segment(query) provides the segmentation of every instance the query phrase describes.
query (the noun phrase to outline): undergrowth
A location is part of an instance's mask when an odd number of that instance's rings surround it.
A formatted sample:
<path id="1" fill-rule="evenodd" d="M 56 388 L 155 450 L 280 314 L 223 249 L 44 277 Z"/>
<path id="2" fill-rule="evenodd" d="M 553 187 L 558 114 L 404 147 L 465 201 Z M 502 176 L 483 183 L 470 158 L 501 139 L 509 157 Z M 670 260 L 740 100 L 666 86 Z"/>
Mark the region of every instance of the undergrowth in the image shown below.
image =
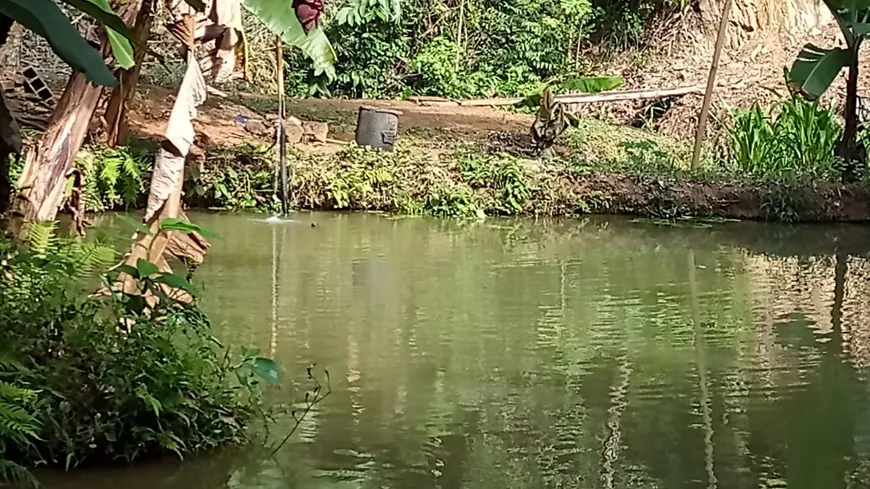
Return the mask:
<path id="1" fill-rule="evenodd" d="M 194 303 L 186 304 L 173 300 L 175 290 L 182 289 L 195 295 L 195 290 L 184 276 L 159 272 L 155 264 L 140 259 L 136 267 L 115 266 L 107 275 L 104 271 L 117 258 L 114 249 L 105 244 L 59 237 L 52 225 L 32 224 L 28 244 L 0 237 L 0 470 L 0 480 L 29 485 L 35 482 L 27 469 L 42 466 L 76 467 L 87 464 L 134 460 L 163 453 L 185 454 L 247 440 L 249 423 L 265 417 L 259 378 L 275 381 L 279 372 L 274 362 L 247 348 L 241 355 L 232 355 L 212 337 L 209 320 Z M 146 303 L 139 294 L 114 293 L 90 295 L 94 283 L 112 284 L 122 272 L 132 276 L 141 291 L 163 298 L 156 305 Z M 166 221 L 161 231 L 187 232 L 196 226 Z"/>
<path id="2" fill-rule="evenodd" d="M 585 202 L 581 203 L 569 190 L 570 184 L 567 173 L 557 178 L 543 178 L 532 164 L 507 154 L 487 154 L 475 145 L 464 145 L 452 152 L 435 155 L 402 145 L 391 154 L 351 145 L 332 155 L 302 157 L 296 163 L 294 194 L 295 207 L 340 210 L 380 210 L 415 215 L 427 214 L 439 217 L 480 219 L 486 215 L 514 215 L 529 214 L 568 215 L 589 212 L 590 208 Z"/>

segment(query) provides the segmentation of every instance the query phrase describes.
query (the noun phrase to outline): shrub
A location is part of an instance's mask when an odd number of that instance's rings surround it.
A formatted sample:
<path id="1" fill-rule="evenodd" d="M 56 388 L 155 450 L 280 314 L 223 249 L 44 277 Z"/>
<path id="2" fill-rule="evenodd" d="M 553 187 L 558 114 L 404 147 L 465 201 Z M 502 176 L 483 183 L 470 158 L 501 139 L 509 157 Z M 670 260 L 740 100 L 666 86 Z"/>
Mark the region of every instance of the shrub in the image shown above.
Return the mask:
<path id="1" fill-rule="evenodd" d="M 25 468 L 48 465 L 71 468 L 82 464 L 120 460 L 127 461 L 163 453 L 185 454 L 247 439 L 245 428 L 254 417 L 262 415 L 259 385 L 252 375 L 258 373 L 270 380 L 278 377 L 274 362 L 258 356 L 256 350 L 247 350 L 236 361 L 213 339 L 208 319 L 195 305 L 172 301 L 156 287 L 160 283 L 195 291 L 183 276 L 159 273 L 155 265 L 141 260 L 133 271 L 121 267 L 103 279 L 108 284 L 120 270 L 134 274 L 141 288 L 165 297 L 155 306 L 146 306 L 141 296 L 116 293 L 89 295 L 88 286 L 115 257 L 113 250 L 102 244 L 57 238 L 49 226 L 33 226 L 28 247 L 0 237 L 0 396 L 0 480 L 26 480 Z"/>
<path id="2" fill-rule="evenodd" d="M 208 160 L 200 167 L 190 167 L 187 173 L 184 188 L 184 198 L 186 203 L 196 207 L 232 210 L 276 210 L 279 204 L 275 197 L 276 183 L 274 152 L 261 145 L 250 143 L 236 146 L 209 148 Z"/>

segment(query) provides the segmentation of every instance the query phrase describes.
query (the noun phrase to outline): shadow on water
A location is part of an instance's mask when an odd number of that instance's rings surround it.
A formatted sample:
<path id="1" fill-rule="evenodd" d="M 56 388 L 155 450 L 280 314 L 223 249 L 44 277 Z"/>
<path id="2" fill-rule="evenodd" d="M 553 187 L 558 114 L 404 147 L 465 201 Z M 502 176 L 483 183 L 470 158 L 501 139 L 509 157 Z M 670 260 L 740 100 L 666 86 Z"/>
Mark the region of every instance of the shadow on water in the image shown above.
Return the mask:
<path id="1" fill-rule="evenodd" d="M 613 218 L 488 220 L 479 224 L 377 215 L 315 214 L 294 215 L 300 226 L 259 224 L 247 216 L 202 214 L 193 218 L 223 235 L 198 273 L 207 288 L 203 304 L 216 320 L 216 333 L 225 343 L 258 345 L 281 363 L 285 380 L 270 396 L 277 402 L 292 402 L 303 397 L 305 368 L 311 361 L 330 369 L 334 394 L 302 425 L 297 437 L 272 460 L 251 449 L 206 455 L 181 463 L 168 461 L 121 469 L 92 470 L 45 477 L 46 487 L 340 487 L 499 488 L 860 488 L 870 480 L 870 423 L 867 380 L 870 363 L 870 262 L 866 258 L 870 229 L 859 226 L 787 226 L 753 223 L 662 223 Z M 286 419 L 274 431 L 287 430 Z"/>

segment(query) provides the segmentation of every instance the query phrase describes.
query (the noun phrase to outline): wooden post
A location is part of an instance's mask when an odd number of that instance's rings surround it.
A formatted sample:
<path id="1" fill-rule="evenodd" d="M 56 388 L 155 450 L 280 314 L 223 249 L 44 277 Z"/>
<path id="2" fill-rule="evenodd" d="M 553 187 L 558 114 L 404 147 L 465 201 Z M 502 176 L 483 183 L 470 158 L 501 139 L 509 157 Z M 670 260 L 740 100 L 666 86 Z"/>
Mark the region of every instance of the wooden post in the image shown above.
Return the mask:
<path id="1" fill-rule="evenodd" d="M 286 143 L 285 124 L 286 112 L 284 79 L 283 40 L 282 35 L 276 36 L 276 71 L 278 95 L 278 127 L 276 132 L 278 148 L 278 161 L 280 174 L 282 217 L 287 217 L 289 212 L 289 192 L 288 173 L 286 159 Z"/>
<path id="2" fill-rule="evenodd" d="M 703 104 L 700 112 L 691 167 L 695 170 L 699 166 L 702 147 L 706 131 L 706 125 L 709 111 L 712 100 L 712 96 L 715 85 L 715 80 L 727 29 L 732 2 L 732 0 L 725 0 L 714 50 L 713 58 L 708 78 Z"/>

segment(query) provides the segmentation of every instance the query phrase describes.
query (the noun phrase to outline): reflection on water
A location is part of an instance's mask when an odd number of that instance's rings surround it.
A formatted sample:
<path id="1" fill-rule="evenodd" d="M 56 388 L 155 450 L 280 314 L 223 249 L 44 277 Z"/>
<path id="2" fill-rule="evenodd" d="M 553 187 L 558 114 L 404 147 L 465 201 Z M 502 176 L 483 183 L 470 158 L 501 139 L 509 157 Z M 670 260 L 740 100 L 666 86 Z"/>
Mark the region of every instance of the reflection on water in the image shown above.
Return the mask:
<path id="1" fill-rule="evenodd" d="M 304 214 L 293 223 L 272 224 L 237 215 L 194 215 L 195 220 L 222 233 L 197 276 L 207 285 L 205 306 L 217 321 L 218 337 L 235 345 L 255 345 L 272 354 L 284 368 L 284 383 L 272 395 L 282 403 L 301 399 L 309 361 L 330 369 L 334 394 L 311 415 L 296 438 L 273 459 L 255 449 L 209 454 L 181 463 L 164 460 L 131 468 L 45 475 L 46 486 L 61 488 L 470 488 L 854 488 L 870 486 L 870 425 L 867 373 L 870 363 L 870 263 L 863 255 L 870 231 L 859 227 L 790 227 L 743 223 L 701 227 L 668 227 L 624 220 L 502 221 L 468 224 L 362 215 Z"/>

